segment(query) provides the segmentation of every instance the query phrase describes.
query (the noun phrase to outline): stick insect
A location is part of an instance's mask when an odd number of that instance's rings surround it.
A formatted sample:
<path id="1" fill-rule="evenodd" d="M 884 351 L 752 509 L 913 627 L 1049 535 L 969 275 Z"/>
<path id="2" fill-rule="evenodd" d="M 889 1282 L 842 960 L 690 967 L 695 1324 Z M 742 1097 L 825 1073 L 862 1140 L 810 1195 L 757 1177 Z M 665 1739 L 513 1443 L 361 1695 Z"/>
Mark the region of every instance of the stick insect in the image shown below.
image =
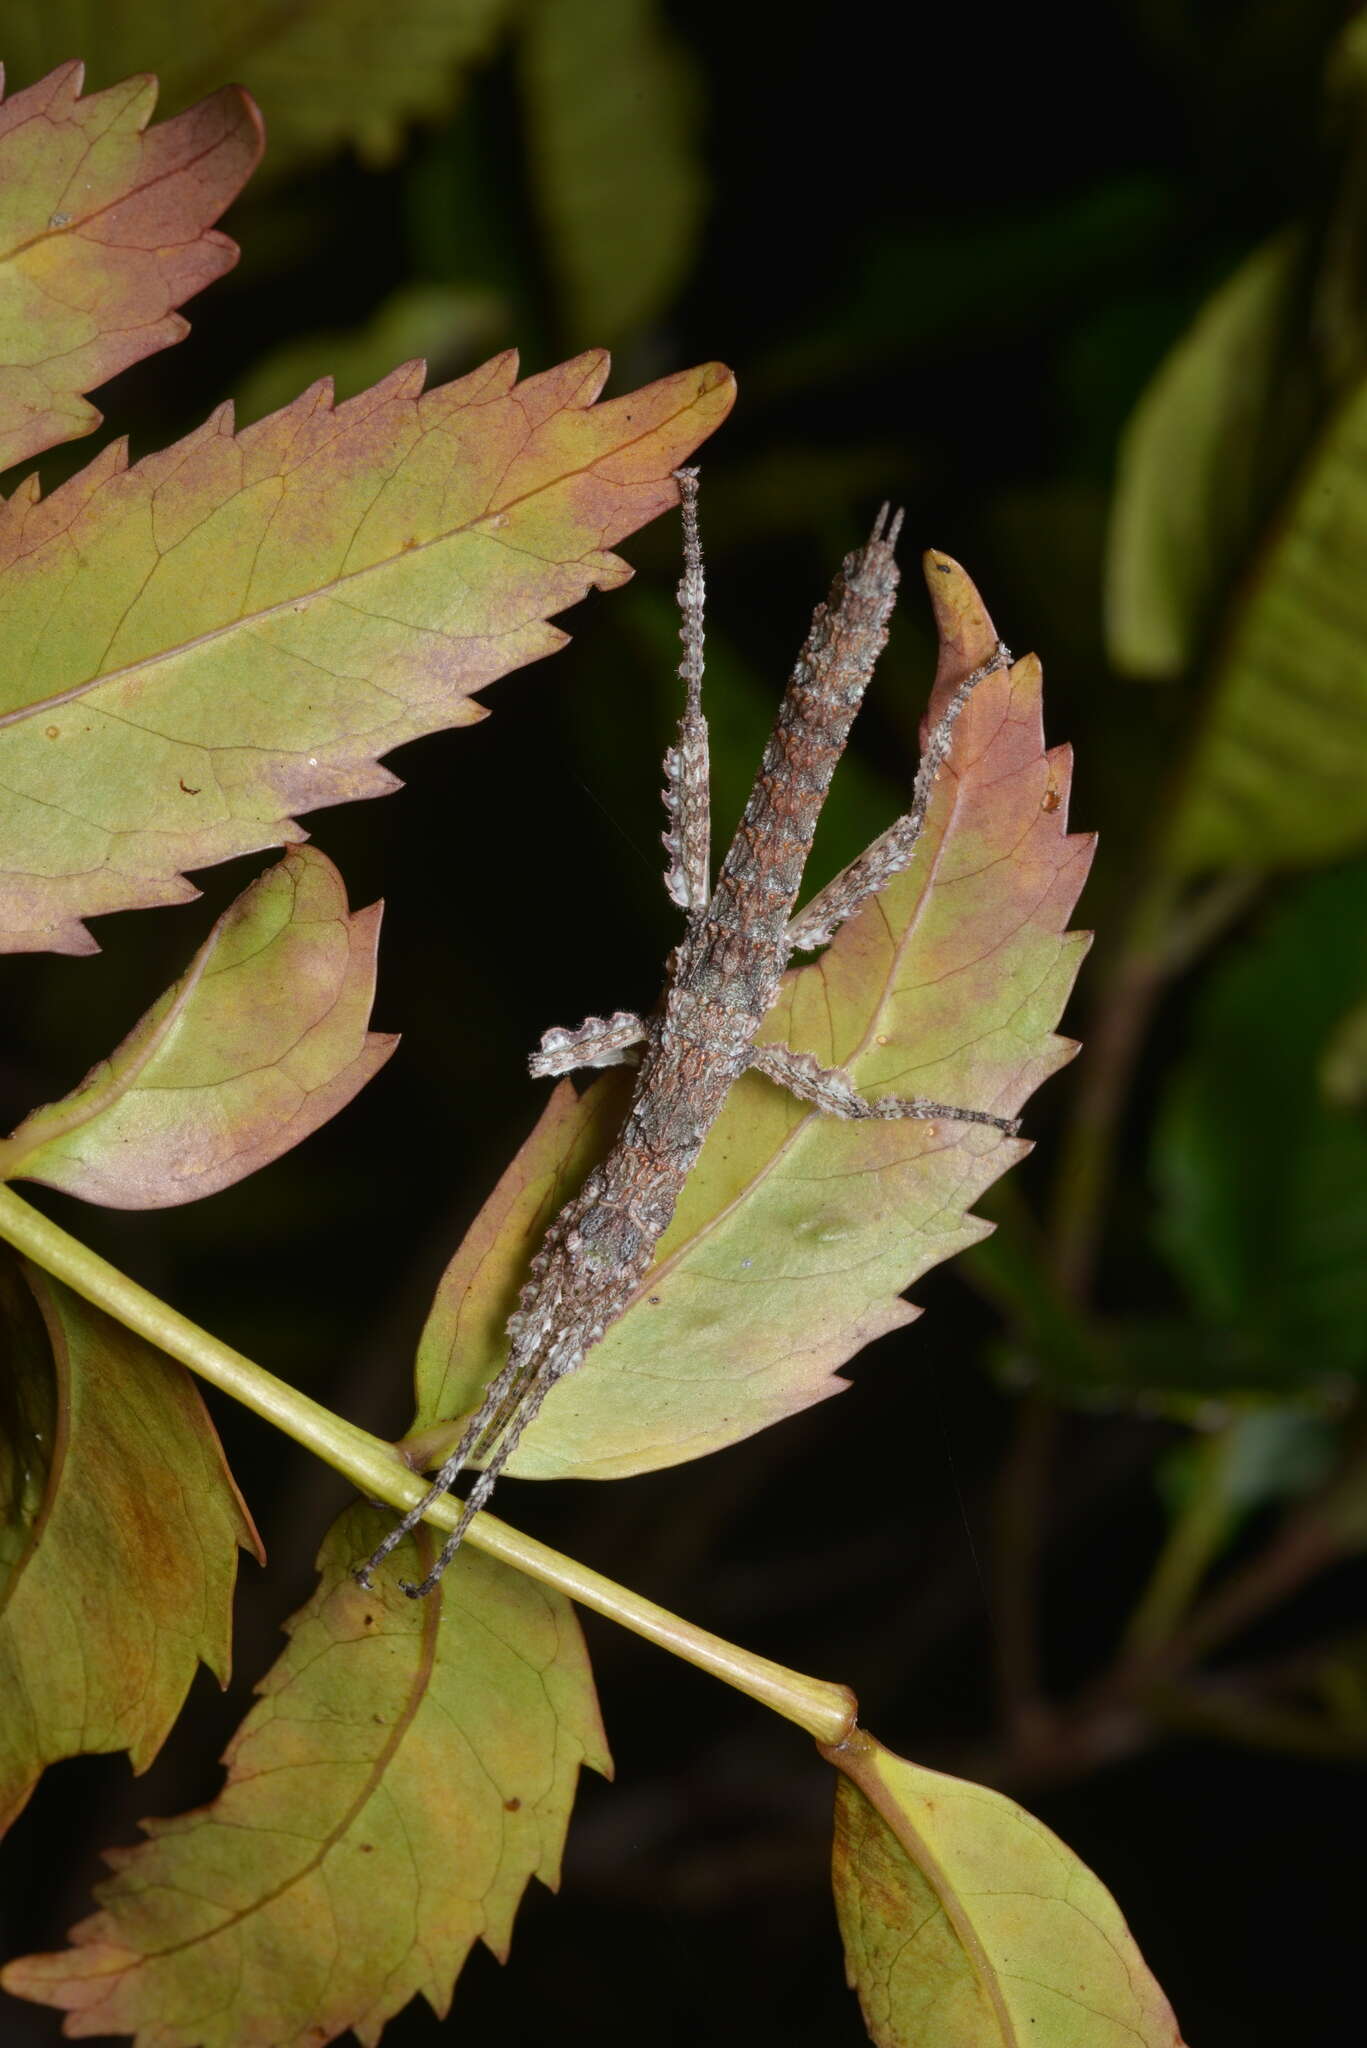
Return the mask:
<path id="1" fill-rule="evenodd" d="M 419 1598 L 435 1587 L 551 1388 L 574 1370 L 629 1304 L 674 1211 L 679 1194 L 734 1081 L 753 1068 L 825 1113 L 845 1118 L 907 1117 L 975 1122 L 1014 1135 L 1016 1119 L 918 1098 L 863 1098 L 848 1074 L 784 1045 L 754 1043 L 792 952 L 824 945 L 847 918 L 910 862 L 961 710 L 979 680 L 1012 660 L 1005 646 L 958 684 L 926 741 L 908 811 L 794 917 L 793 911 L 823 800 L 886 637 L 898 581 L 894 551 L 903 518 L 883 507 L 866 544 L 847 557 L 826 604 L 819 606 L 792 674 L 738 829 L 711 888 L 708 727 L 702 711 L 704 574 L 697 519 L 697 470 L 677 471 L 683 517 L 684 569 L 679 588 L 684 706 L 675 743 L 666 756 L 666 887 L 687 918 L 657 1009 L 644 1018 L 625 1012 L 546 1032 L 529 1068 L 539 1078 L 637 1060 L 635 1085 L 620 1136 L 549 1227 L 508 1324 L 508 1356 L 425 1495 L 388 1534 L 356 1576 L 363 1583 L 477 1456 L 485 1462 L 430 1573 L 404 1592 Z"/>

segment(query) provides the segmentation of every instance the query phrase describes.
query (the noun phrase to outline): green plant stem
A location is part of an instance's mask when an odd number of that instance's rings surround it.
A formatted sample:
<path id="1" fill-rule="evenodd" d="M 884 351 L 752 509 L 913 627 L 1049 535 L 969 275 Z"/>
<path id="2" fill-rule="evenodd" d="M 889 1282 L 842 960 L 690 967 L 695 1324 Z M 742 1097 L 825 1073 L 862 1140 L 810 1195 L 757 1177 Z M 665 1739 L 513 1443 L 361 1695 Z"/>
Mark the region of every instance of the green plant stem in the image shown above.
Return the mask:
<path id="1" fill-rule="evenodd" d="M 428 1487 L 392 1446 L 349 1423 L 206 1332 L 124 1274 L 5 1187 L 0 1187 L 0 1237 L 80 1295 L 279 1429 L 349 1478 L 363 1493 L 403 1512 L 423 1497 Z M 698 1628 L 605 1577 L 522 1534 L 485 1512 L 476 1518 L 465 1540 L 704 1670 L 800 1726 L 820 1744 L 841 1743 L 854 1725 L 856 1703 L 848 1688 L 791 1671 Z M 445 1531 L 454 1526 L 461 1503 L 445 1497 L 432 1504 L 425 1519 Z"/>
<path id="2" fill-rule="evenodd" d="M 1133 1612 L 1125 1634 L 1122 1655 L 1126 1661 L 1148 1657 L 1172 1636 L 1186 1614 L 1227 1532 L 1230 1508 L 1229 1485 L 1242 1416 L 1236 1416 L 1223 1426 L 1197 1439 L 1192 1488 L 1173 1520 L 1149 1580 Z"/>

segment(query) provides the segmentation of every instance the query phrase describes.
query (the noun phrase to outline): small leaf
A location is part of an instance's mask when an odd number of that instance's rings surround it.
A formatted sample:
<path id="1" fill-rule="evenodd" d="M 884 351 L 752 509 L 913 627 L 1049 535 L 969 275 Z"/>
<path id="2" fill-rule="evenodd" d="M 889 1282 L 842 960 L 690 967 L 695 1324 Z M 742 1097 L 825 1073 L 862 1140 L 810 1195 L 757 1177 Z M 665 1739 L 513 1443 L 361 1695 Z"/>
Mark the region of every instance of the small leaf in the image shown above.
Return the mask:
<path id="1" fill-rule="evenodd" d="M 610 1769 L 582 1641 L 570 1604 L 511 1569 L 468 1550 L 426 1601 L 408 1601 L 390 1573 L 369 1593 L 350 1574 L 386 1526 L 374 1512 L 356 1507 L 337 1522 L 322 1548 L 318 1592 L 290 1625 L 290 1642 L 227 1753 L 228 1783 L 212 1805 L 174 1820 L 144 1823 L 151 1841 L 110 1857 L 117 1874 L 100 1888 L 101 1911 L 74 1929 L 69 1952 L 20 1959 L 3 1972 L 6 1989 L 67 2010 L 69 2035 L 131 2033 L 151 2048 L 316 2048 L 352 2027 L 366 2048 L 416 1992 L 444 2015 L 456 1974 L 477 1939 L 505 1959 L 516 1907 L 530 1875 L 554 1887 L 579 1765 Z"/>
<path id="2" fill-rule="evenodd" d="M 0 107 L 0 469 L 97 428 L 102 415 L 81 396 L 129 365 L 183 337 L 189 324 L 173 310 L 234 265 L 237 246 L 211 226 L 236 196 L 261 157 L 262 127 L 253 103 L 240 88 L 229 86 L 174 119 L 147 129 L 159 88 L 145 75 L 81 99 L 82 64 L 68 62 Z"/>
<path id="3" fill-rule="evenodd" d="M 508 1468 L 525 1477 L 618 1477 L 706 1454 L 845 1389 L 835 1370 L 873 1338 L 914 1318 L 900 1291 L 932 1266 L 986 1234 L 969 1205 L 1025 1148 L 981 1126 L 911 1120 L 853 1123 L 818 1116 L 759 1076 L 744 1076 L 731 1092 L 635 1300 L 575 1373 L 554 1389 Z M 1064 928 L 1088 867 L 1091 840 L 1066 834 L 1067 752 L 1042 747 L 1039 665 L 1030 657 L 983 680 L 960 719 L 914 863 L 844 929 L 816 963 L 790 972 L 762 1033 L 849 1069 L 864 1094 L 908 1093 L 1010 1115 L 1074 1050 L 1052 1032 L 1087 943 Z M 419 1360 L 419 1430 L 469 1408 L 503 1356 L 500 1316 L 511 1304 L 553 1183 L 562 1201 L 607 1138 L 621 1099 L 610 1077 L 573 1109 L 553 1104 L 502 1188 L 524 1187 L 515 1221 L 478 1264 L 479 1309 L 463 1322 L 459 1305 L 475 1264 L 463 1251 L 443 1281 Z M 963 571 L 938 554 L 927 567 L 943 639 L 935 701 L 993 651 L 996 632 Z"/>
<path id="4" fill-rule="evenodd" d="M 694 251 L 705 194 L 697 144 L 698 94 L 684 52 L 671 35 L 656 0 L 537 0 L 526 12 L 520 45 L 533 177 L 564 299 L 566 332 L 573 340 L 617 340 L 663 312 L 686 273 Z M 624 205 L 622 165 L 630 164 L 630 202 Z"/>
<path id="5" fill-rule="evenodd" d="M 390 1057 L 398 1037 L 368 1032 L 381 906 L 349 915 L 343 879 L 323 854 L 297 847 L 253 883 L 221 916 L 185 974 L 150 1010 L 111 1057 L 97 1063 L 74 1094 L 32 1113 L 0 1148 L 0 1178 L 28 1178 L 116 1208 L 152 1208 L 192 1201 L 234 1184 L 293 1147 L 340 1110 Z"/>
<path id="6" fill-rule="evenodd" d="M 0 1255 L 0 1319 L 9 1374 L 5 1560 L 9 1568 L 0 1606 L 0 1827 L 16 1817 L 45 1765 L 76 1754 L 128 1750 L 135 1771 L 147 1768 L 177 1718 L 199 1660 L 226 1682 L 230 1657 L 232 1597 L 238 1544 L 260 1551 L 254 1529 L 224 1463 L 218 1439 L 188 1373 L 44 1273 L 6 1254 Z"/>
<path id="7" fill-rule="evenodd" d="M 1169 1084 L 1154 1137 L 1160 1242 L 1190 1290 L 1206 1339 L 1187 1359 L 1190 1391 L 1295 1391 L 1329 1386 L 1338 1375 L 1367 1373 L 1367 1128 L 1360 1117 L 1322 1096 L 1319 1068 L 1336 1032 L 1367 998 L 1367 863 L 1359 863 L 1301 884 L 1254 937 L 1231 950 L 1212 976 L 1197 1006 L 1187 1054 Z M 1167 1346 L 1167 1367 L 1182 1357 Z"/>
<path id="8" fill-rule="evenodd" d="M 393 159 L 410 124 L 444 114 L 458 98 L 465 70 L 487 55 L 510 9 L 510 0 L 393 0 L 381 10 L 370 0 L 327 0 L 327 5 L 279 5 L 277 0 L 203 0 L 176 16 L 173 34 L 152 0 L 70 0 L 59 10 L 39 5 L 10 8 L 5 28 L 10 64 L 32 74 L 77 46 L 107 75 L 131 68 L 156 49 L 165 97 L 172 104 L 195 97 L 223 78 L 240 77 L 262 107 L 270 139 L 266 168 L 270 177 L 349 146 L 376 164 Z"/>
<path id="9" fill-rule="evenodd" d="M 1111 657 L 1118 670 L 1166 680 L 1193 668 L 1246 548 L 1257 507 L 1259 433 L 1277 390 L 1277 371 L 1284 351 L 1299 249 L 1286 237 L 1261 246 L 1207 302 L 1192 327 L 1167 356 L 1137 405 L 1121 444 L 1109 540 L 1106 585 L 1106 624 Z"/>
<path id="10" fill-rule="evenodd" d="M 93 950 L 80 917 L 193 896 L 180 871 L 304 837 L 292 814 L 397 788 L 376 757 L 412 737 L 482 717 L 473 691 L 564 643 L 546 616 L 631 574 L 606 548 L 677 500 L 671 472 L 730 409 L 733 381 L 714 365 L 595 406 L 608 365 L 598 352 L 516 385 L 511 355 L 424 394 L 419 363 L 335 409 L 325 383 L 237 435 L 227 407 L 182 442 L 129 468 L 119 443 L 43 501 L 26 485 L 0 508 L 0 622 L 9 654 L 8 700 L 0 687 L 0 795 L 5 817 L 0 949 Z"/>
<path id="11" fill-rule="evenodd" d="M 851 1986 L 857 1990 L 866 2025 L 877 2048 L 1182 2048 L 1172 2009 L 1145 1964 L 1110 1892 L 1047 1828 L 1002 1794 L 907 1763 L 858 1730 L 841 1748 L 822 1751 L 838 1771 L 832 1880 Z"/>

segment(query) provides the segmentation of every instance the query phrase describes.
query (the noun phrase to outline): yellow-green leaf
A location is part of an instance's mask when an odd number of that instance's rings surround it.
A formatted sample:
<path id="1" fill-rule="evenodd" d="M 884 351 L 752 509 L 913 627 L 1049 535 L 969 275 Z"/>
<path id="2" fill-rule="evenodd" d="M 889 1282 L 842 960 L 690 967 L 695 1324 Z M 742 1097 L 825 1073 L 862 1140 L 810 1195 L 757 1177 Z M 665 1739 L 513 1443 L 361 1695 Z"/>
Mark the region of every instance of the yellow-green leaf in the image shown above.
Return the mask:
<path id="1" fill-rule="evenodd" d="M 143 75 L 82 99 L 83 65 L 70 61 L 0 105 L 0 469 L 97 428 L 102 415 L 81 396 L 132 363 L 182 338 L 189 325 L 174 309 L 236 263 L 237 248 L 211 226 L 235 197 L 261 157 L 261 123 L 250 98 L 229 85 L 175 119 L 147 128 L 158 94 L 157 80 Z M 13 44 L 13 12 L 6 19 L 6 43 Z"/>
<path id="2" fill-rule="evenodd" d="M 947 1121 L 846 1122 L 819 1116 L 759 1076 L 745 1075 L 731 1093 L 635 1299 L 574 1374 L 554 1388 L 508 1468 L 525 1477 L 614 1477 L 675 1463 L 726 1445 L 846 1388 L 836 1369 L 876 1336 L 915 1317 L 900 1292 L 929 1268 L 986 1234 L 970 1204 L 1025 1148 L 985 1127 Z M 981 682 L 961 718 L 913 864 L 844 929 L 816 963 L 789 972 L 763 1033 L 849 1069 L 865 1094 L 902 1093 L 1010 1115 L 1074 1050 L 1053 1031 L 1087 943 L 1065 927 L 1090 861 L 1091 840 L 1066 834 L 1067 753 L 1043 747 L 1039 664 L 1029 657 Z M 469 1408 L 503 1358 L 502 1327 L 539 1231 L 608 1140 L 621 1104 L 620 1080 L 608 1076 L 578 1104 L 559 1094 L 444 1278 L 418 1355 L 418 1428 L 425 1431 Z M 974 588 L 954 562 L 934 554 L 927 569 L 943 639 L 934 703 L 992 652 L 997 636 Z"/>
<path id="3" fill-rule="evenodd" d="M 445 113 L 458 96 L 466 69 L 486 56 L 510 10 L 509 0 L 393 0 L 382 8 L 360 0 L 199 0 L 169 16 L 159 0 L 65 0 L 61 8 L 16 0 L 6 9 L 5 53 L 13 71 L 33 76 L 78 48 L 96 77 L 116 77 L 149 60 L 157 65 L 167 103 L 181 105 L 233 77 L 250 89 L 265 115 L 270 141 L 267 169 L 270 177 L 350 145 L 373 163 L 394 157 L 410 124 Z"/>
<path id="4" fill-rule="evenodd" d="M 354 1508 L 338 1521 L 322 1549 L 318 1592 L 290 1625 L 290 1642 L 227 1753 L 228 1783 L 212 1805 L 174 1820 L 145 1823 L 151 1841 L 110 1858 L 117 1874 L 100 1888 L 101 1911 L 76 1927 L 68 1952 L 20 1959 L 3 1972 L 6 1989 L 66 2009 L 68 2034 L 125 2033 L 154 2048 L 314 2048 L 351 2028 L 365 2045 L 418 1992 L 444 2014 L 455 1976 L 476 1940 L 506 1957 L 515 1909 L 531 1875 L 554 1887 L 579 1767 L 610 1768 L 581 1636 L 569 1603 L 515 1571 L 468 1550 L 426 1601 L 408 1601 L 389 1572 L 374 1591 L 362 1591 L 351 1574 L 386 1526 L 370 1509 Z M 409 1549 L 408 1571 L 424 1569 Z"/>
<path id="5" fill-rule="evenodd" d="M 536 0 L 526 12 L 520 46 L 533 179 L 563 297 L 565 330 L 572 341 L 616 341 L 662 311 L 688 271 L 705 201 L 703 175 L 695 138 L 700 106 L 685 52 L 674 40 L 656 0 Z"/>
<path id="6" fill-rule="evenodd" d="M 672 471 L 729 410 L 733 381 L 715 364 L 596 405 L 609 363 L 599 351 L 517 384 L 511 355 L 426 393 L 418 363 L 336 408 L 325 383 L 235 435 L 228 407 L 180 443 L 133 466 L 118 443 L 44 501 L 33 479 L 0 508 L 0 630 L 10 663 L 0 696 L 0 949 L 93 950 L 83 916 L 193 896 L 181 870 L 304 836 L 293 814 L 398 787 L 376 757 L 412 737 L 483 716 L 472 691 L 564 643 L 546 617 L 631 573 L 607 548 L 676 500 Z"/>
<path id="7" fill-rule="evenodd" d="M 1191 671 L 1238 569 L 1258 511 L 1255 486 L 1260 428 L 1275 397 L 1298 251 L 1284 236 L 1261 246 L 1207 302 L 1196 321 L 1167 356 L 1137 405 L 1121 443 L 1107 552 L 1105 614 L 1110 655 L 1118 670 L 1166 680 Z"/>
<path id="8" fill-rule="evenodd" d="M 833 1882 L 849 1977 L 876 2048 L 1182 2048 L 1175 2016 L 1147 1967 L 1110 1892 L 1050 1830 L 1000 1793 L 912 1765 L 858 1730 L 844 1746 L 823 1752 L 841 1774 L 837 1784 Z"/>
<path id="9" fill-rule="evenodd" d="M 128 1750 L 135 1771 L 146 1769 L 175 1721 L 200 1660 L 227 1681 L 237 1546 L 260 1548 L 194 1384 L 181 1367 L 46 1275 L 3 1252 L 0 1256 L 0 1344 L 7 1364 L 0 1413 L 6 1439 L 0 1487 L 7 1575 L 0 1602 L 0 1828 L 18 1814 L 46 1765 L 76 1754 Z"/>
<path id="10" fill-rule="evenodd" d="M 70 1096 L 33 1112 L 0 1147 L 0 1178 L 29 1178 L 116 1208 L 151 1208 L 194 1200 L 235 1183 L 290 1149 L 342 1108 L 389 1058 L 398 1037 L 368 1032 L 381 905 L 350 915 L 341 876 L 320 851 L 297 847 L 253 883 L 221 916 L 184 976 L 157 1002 L 110 1057 L 99 1062 Z"/>
<path id="11" fill-rule="evenodd" d="M 1234 603 L 1211 680 L 1209 705 L 1184 778 L 1168 845 L 1168 860 L 1183 875 L 1232 866 L 1276 870 L 1328 863 L 1367 843 L 1367 660 L 1367 588 L 1361 572 L 1367 553 L 1367 379 L 1354 387 L 1330 421 Z"/>

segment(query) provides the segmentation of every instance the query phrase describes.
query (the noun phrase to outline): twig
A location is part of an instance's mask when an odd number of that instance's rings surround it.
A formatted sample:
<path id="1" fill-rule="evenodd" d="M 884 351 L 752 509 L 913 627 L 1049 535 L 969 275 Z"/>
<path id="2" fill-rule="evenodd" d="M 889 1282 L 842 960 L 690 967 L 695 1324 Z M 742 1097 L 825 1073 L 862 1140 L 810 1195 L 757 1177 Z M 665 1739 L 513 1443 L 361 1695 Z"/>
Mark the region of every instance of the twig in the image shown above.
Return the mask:
<path id="1" fill-rule="evenodd" d="M 0 1187 L 0 1237 L 83 1297 L 260 1416 L 349 1478 L 360 1491 L 403 1512 L 425 1497 L 428 1489 L 392 1446 L 355 1427 L 195 1325 L 4 1187 Z M 855 1702 L 847 1687 L 794 1672 L 703 1630 L 486 1514 L 480 1517 L 468 1539 L 479 1548 L 697 1666 L 803 1728 L 819 1742 L 841 1742 L 854 1723 Z M 449 1532 L 462 1504 L 445 1498 L 430 1502 L 423 1518 Z"/>

